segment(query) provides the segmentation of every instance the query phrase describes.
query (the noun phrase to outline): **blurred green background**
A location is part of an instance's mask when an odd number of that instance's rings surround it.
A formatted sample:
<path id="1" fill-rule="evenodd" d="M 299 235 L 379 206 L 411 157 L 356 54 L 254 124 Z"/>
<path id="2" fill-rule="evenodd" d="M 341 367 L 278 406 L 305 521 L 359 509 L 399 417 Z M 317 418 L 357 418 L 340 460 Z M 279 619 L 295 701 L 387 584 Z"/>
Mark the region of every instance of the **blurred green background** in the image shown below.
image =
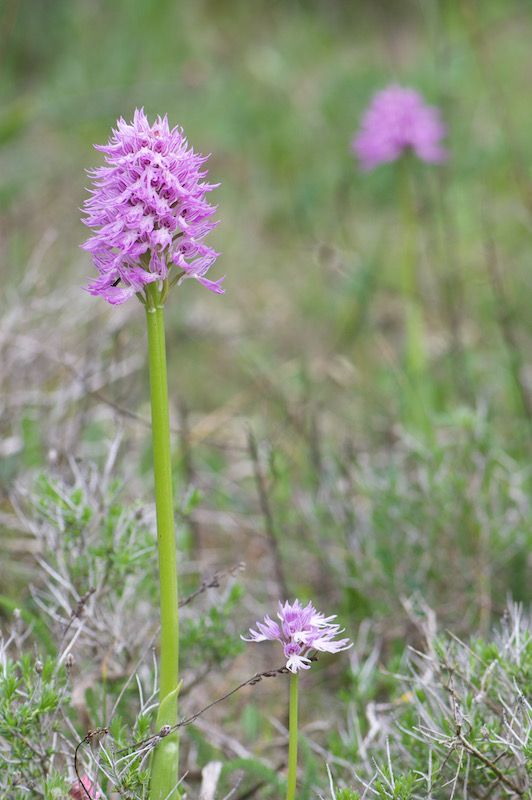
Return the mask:
<path id="1" fill-rule="evenodd" d="M 496 238 L 513 313 L 530 333 L 527 291 L 530 209 L 529 165 L 532 154 L 528 86 L 532 21 L 528 4 L 516 2 L 306 2 L 82 2 L 2 0 L 1 13 L 1 266 L 5 290 L 16 289 L 31 253 L 48 229 L 56 231 L 56 240 L 41 269 L 47 291 L 84 284 L 93 271 L 87 257 L 76 250 L 85 233 L 78 219 L 86 182 L 83 170 L 100 162 L 91 145 L 105 140 L 116 118 L 142 105 L 150 115 L 166 113 L 183 127 L 198 150 L 212 153 L 210 175 L 222 184 L 215 196 L 222 224 L 212 238 L 223 253 L 215 270 L 226 275 L 226 299 L 204 298 L 189 285 L 170 307 L 176 329 L 187 314 L 201 319 L 200 332 L 181 345 L 180 370 L 186 370 L 188 400 L 195 407 L 211 409 L 247 382 L 256 360 L 268 371 L 291 359 L 320 362 L 329 373 L 339 357 L 347 359 L 353 373 L 348 399 L 364 429 L 378 413 L 397 415 L 389 373 L 402 325 L 397 273 L 401 218 L 397 176 L 393 166 L 360 175 L 349 143 L 372 93 L 393 80 L 414 86 L 441 107 L 449 128 L 450 163 L 444 170 L 420 169 L 417 178 L 420 212 L 420 285 L 440 409 L 459 399 L 471 402 L 481 394 L 500 414 L 512 404 L 497 319 L 498 302 L 487 270 L 484 243 L 486 226 Z M 474 351 L 458 381 L 451 362 L 458 348 Z"/>

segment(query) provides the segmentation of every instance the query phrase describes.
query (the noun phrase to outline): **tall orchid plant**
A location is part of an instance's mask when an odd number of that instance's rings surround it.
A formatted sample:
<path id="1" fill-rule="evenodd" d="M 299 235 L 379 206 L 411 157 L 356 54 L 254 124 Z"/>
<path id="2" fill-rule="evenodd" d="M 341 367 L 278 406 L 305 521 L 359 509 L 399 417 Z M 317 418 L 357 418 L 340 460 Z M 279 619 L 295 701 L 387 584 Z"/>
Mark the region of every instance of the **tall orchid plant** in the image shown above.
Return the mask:
<path id="1" fill-rule="evenodd" d="M 222 294 L 221 280 L 211 281 L 206 275 L 219 254 L 203 242 L 204 238 L 217 224 L 211 219 L 216 210 L 205 198 L 215 185 L 204 182 L 206 157 L 195 153 L 179 127 L 170 128 L 166 117 L 158 117 L 151 126 L 142 108 L 135 111 L 132 123 L 119 119 L 107 144 L 95 148 L 104 154 L 105 164 L 89 172 L 93 186 L 84 205 L 85 223 L 93 232 L 83 246 L 91 255 L 99 274 L 88 286 L 88 291 L 114 305 L 123 303 L 135 295 L 146 311 L 151 400 L 153 459 L 159 564 L 161 633 L 160 638 L 160 687 L 158 725 L 174 727 L 178 720 L 179 660 L 178 583 L 171 459 L 164 316 L 164 307 L 170 288 L 191 277 L 215 293 Z M 178 795 L 178 735 L 174 732 L 160 741 L 154 755 L 150 787 L 150 800 L 174 800 Z"/>

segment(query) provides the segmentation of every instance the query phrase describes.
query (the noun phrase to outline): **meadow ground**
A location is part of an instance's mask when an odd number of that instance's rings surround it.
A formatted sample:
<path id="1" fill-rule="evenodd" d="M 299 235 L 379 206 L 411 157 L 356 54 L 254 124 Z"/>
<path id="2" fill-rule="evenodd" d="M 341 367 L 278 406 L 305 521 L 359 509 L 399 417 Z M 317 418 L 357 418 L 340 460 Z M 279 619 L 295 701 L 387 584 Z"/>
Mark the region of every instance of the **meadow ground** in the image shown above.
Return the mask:
<path id="1" fill-rule="evenodd" d="M 299 800 L 321 797 L 459 798 L 519 797 L 530 791 L 532 646 L 526 623 L 532 598 L 530 471 L 532 400 L 530 285 L 532 109 L 530 102 L 532 15 L 528 3 L 502 0 L 394 3 L 304 2 L 89 2 L 6 0 L 0 7 L 0 221 L 2 417 L 0 423 L 0 629 L 7 643 L 0 694 L 0 751 L 13 767 L 0 773 L 5 798 L 62 797 L 73 780 L 73 749 L 88 729 L 111 724 L 110 764 L 99 778 L 107 796 L 142 797 L 147 778 L 134 758 L 117 765 L 115 749 L 143 738 L 153 724 L 153 647 L 158 619 L 144 314 L 135 300 L 115 309 L 82 291 L 94 270 L 79 244 L 88 235 L 80 220 L 88 169 L 101 161 L 92 143 L 105 141 L 116 119 L 143 105 L 150 118 L 162 112 L 183 126 L 195 148 L 208 154 L 220 224 L 210 238 L 221 254 L 212 272 L 226 277 L 222 298 L 189 281 L 173 293 L 166 309 L 176 496 L 183 597 L 204 588 L 183 610 L 184 713 L 193 713 L 254 673 L 280 666 L 275 648 L 241 644 L 239 635 L 284 597 L 311 599 L 327 613 L 336 613 L 356 645 L 347 655 L 321 659 L 304 681 Z M 190 798 L 198 797 L 202 767 L 217 759 L 223 763 L 217 796 L 279 798 L 286 764 L 285 687 L 281 676 L 243 690 L 196 721 L 183 734 L 182 763 Z M 349 145 L 373 92 L 392 82 L 413 86 L 443 111 L 449 160 L 437 167 L 411 161 L 361 173 Z M 408 309 L 416 309 L 415 353 L 408 350 Z M 89 747 L 79 757 L 94 771 Z"/>

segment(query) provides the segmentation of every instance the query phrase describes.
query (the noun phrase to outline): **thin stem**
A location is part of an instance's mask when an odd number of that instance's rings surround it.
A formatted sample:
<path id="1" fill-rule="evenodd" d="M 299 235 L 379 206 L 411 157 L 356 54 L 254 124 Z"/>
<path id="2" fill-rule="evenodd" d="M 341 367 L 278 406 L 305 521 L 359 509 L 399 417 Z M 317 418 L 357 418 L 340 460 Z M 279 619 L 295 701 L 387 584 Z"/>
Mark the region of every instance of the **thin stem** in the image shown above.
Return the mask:
<path id="1" fill-rule="evenodd" d="M 288 779 L 286 800 L 295 800 L 296 794 L 297 768 L 298 742 L 298 673 L 293 673 L 290 677 L 289 721 L 289 742 L 288 765 Z"/>
<path id="2" fill-rule="evenodd" d="M 151 401 L 153 459 L 159 565 L 161 633 L 160 646 L 160 677 L 158 726 L 175 725 L 178 719 L 179 643 L 177 558 L 175 536 L 168 397 L 164 320 L 164 313 L 159 289 L 156 284 L 150 284 L 146 291 L 147 301 L 146 305 Z M 161 741 L 155 751 L 152 767 L 150 794 L 151 800 L 175 800 L 178 796 L 176 785 L 178 781 L 178 737 L 176 732 Z"/>
<path id="3" fill-rule="evenodd" d="M 402 158 L 400 165 L 401 172 L 403 223 L 403 251 L 401 255 L 401 271 L 400 275 L 405 317 L 405 346 L 404 350 L 405 368 L 408 386 L 406 400 L 408 422 L 422 430 L 430 438 L 430 429 L 429 408 L 430 404 L 429 377 L 427 373 L 427 356 L 424 339 L 425 335 L 422 308 L 418 295 L 417 276 L 417 229 L 418 225 L 416 203 L 411 179 L 409 157 Z"/>
<path id="4" fill-rule="evenodd" d="M 426 361 L 423 338 L 423 321 L 417 291 L 417 244 L 416 239 L 417 215 L 409 166 L 407 156 L 401 161 L 402 175 L 403 244 L 403 250 L 401 262 L 401 280 L 405 303 L 406 327 L 405 357 L 407 370 L 412 374 L 417 375 L 422 373 L 425 369 Z"/>

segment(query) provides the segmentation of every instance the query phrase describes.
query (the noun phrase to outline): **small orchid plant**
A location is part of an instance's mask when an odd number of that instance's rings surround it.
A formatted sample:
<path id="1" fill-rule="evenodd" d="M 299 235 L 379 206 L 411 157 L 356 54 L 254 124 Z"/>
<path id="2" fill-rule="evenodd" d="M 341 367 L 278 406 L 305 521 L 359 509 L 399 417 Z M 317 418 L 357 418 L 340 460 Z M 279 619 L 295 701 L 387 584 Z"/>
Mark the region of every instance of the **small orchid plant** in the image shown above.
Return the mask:
<path id="1" fill-rule="evenodd" d="M 211 281 L 206 275 L 219 254 L 203 241 L 216 224 L 211 220 L 216 210 L 205 198 L 215 185 L 204 182 L 206 157 L 195 153 L 179 127 L 170 128 L 167 117 L 158 117 L 151 125 L 142 109 L 136 110 L 131 124 L 120 118 L 107 144 L 95 148 L 104 154 L 106 164 L 89 172 L 93 187 L 84 206 L 86 216 L 83 221 L 93 232 L 82 247 L 91 254 L 99 275 L 88 285 L 88 291 L 115 306 L 136 296 L 146 310 L 151 398 L 152 436 L 160 584 L 160 687 L 158 725 L 173 730 L 156 749 L 153 760 L 150 787 L 150 800 L 174 800 L 178 795 L 178 738 L 175 729 L 178 718 L 179 659 L 178 580 L 175 536 L 164 317 L 164 305 L 171 287 L 190 277 L 217 294 L 222 294 L 221 280 Z"/>
<path id="2" fill-rule="evenodd" d="M 320 652 L 334 654 L 348 649 L 353 645 L 348 638 L 336 639 L 344 630 L 337 624 L 332 623 L 336 615 L 326 617 L 315 609 L 311 601 L 304 607 L 297 599 L 293 602 L 280 603 L 277 615 L 279 622 L 274 621 L 267 615 L 262 622 L 256 622 L 256 629 L 249 628 L 249 636 L 241 639 L 250 642 L 277 641 L 282 645 L 287 669 L 290 673 L 288 774 L 286 800 L 295 800 L 297 776 L 298 726 L 298 673 L 302 670 L 310 670 L 313 654 Z"/>

